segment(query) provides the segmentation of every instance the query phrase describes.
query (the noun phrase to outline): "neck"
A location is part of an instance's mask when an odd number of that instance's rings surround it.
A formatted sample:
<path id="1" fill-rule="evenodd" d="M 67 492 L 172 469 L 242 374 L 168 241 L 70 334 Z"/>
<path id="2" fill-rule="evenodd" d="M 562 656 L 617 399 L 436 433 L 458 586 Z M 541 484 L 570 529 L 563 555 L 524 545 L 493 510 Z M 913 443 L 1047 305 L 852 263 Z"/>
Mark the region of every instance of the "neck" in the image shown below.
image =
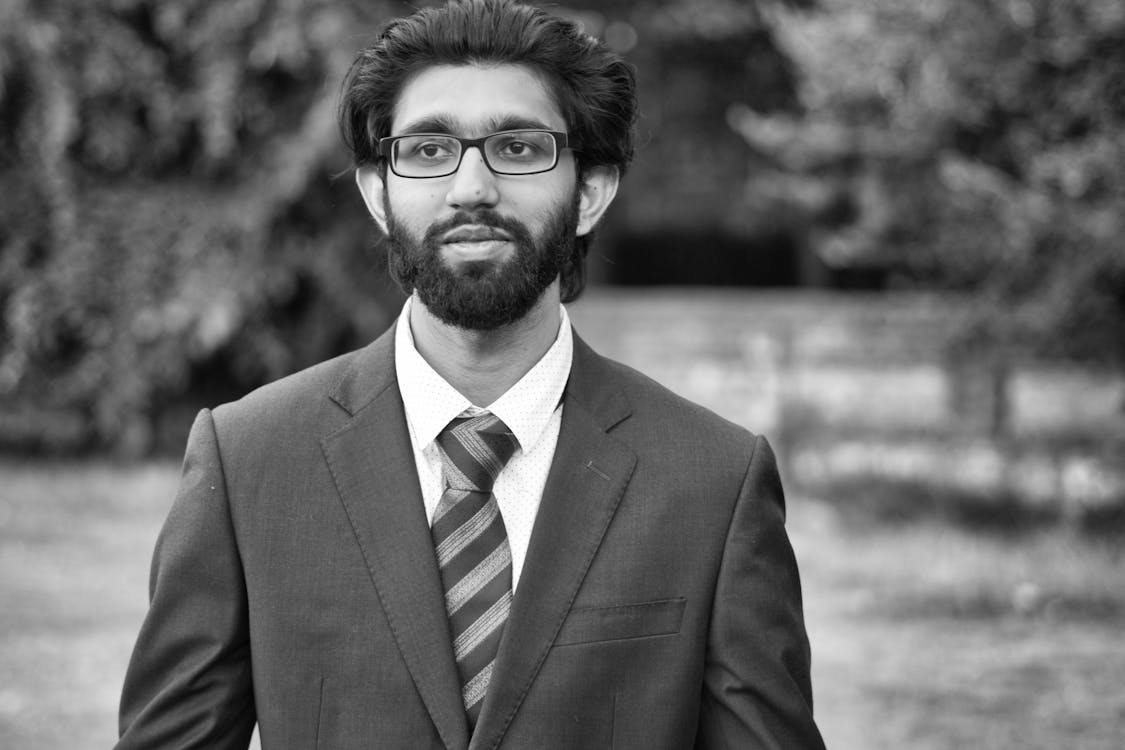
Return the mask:
<path id="1" fill-rule="evenodd" d="M 556 340 L 561 320 L 558 282 L 556 281 L 543 294 L 529 313 L 514 323 L 489 331 L 468 330 L 447 324 L 436 318 L 415 295 L 411 302 L 409 321 L 416 348 L 431 367 L 474 405 L 486 407 L 495 401 L 524 376 L 542 357 Z"/>

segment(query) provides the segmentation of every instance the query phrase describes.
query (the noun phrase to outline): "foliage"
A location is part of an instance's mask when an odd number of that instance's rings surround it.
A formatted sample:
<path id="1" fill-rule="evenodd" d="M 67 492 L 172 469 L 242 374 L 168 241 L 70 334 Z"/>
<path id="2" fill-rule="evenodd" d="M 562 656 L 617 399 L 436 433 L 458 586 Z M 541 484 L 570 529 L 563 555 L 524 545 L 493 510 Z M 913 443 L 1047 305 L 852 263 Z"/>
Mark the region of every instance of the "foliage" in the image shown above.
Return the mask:
<path id="1" fill-rule="evenodd" d="M 394 295 L 374 288 L 378 262 L 359 239 L 366 235 L 362 206 L 344 205 L 355 191 L 332 176 L 346 167 L 333 120 L 336 88 L 362 39 L 352 37 L 352 28 L 375 28 L 388 3 L 269 0 L 116 0 L 108 2 L 57 0 L 43 4 L 7 3 L 0 19 L 0 189 L 8 199 L 0 207 L 0 412 L 5 415 L 0 441 L 61 447 L 114 443 L 143 451 L 151 441 L 147 416 L 222 364 L 235 385 L 250 386 L 359 343 L 386 325 Z"/>
<path id="2" fill-rule="evenodd" d="M 0 446 L 57 449 L 115 446 L 129 453 L 146 452 L 156 440 L 154 418 L 224 398 L 369 340 L 389 323 L 400 300 L 371 247 L 372 228 L 350 182 L 333 119 L 338 85 L 355 52 L 386 17 L 409 9 L 392 0 L 48 0 L 16 0 L 0 7 L 0 189 L 8 199 L 0 211 Z M 607 3 L 581 2 L 551 9 L 589 22 L 589 29 L 625 51 L 637 42 L 657 44 L 654 63 L 670 44 L 678 51 L 762 32 L 755 6 L 736 0 L 625 0 Z M 700 112 L 672 127 L 670 144 L 711 112 Z M 762 0 L 799 8 L 806 0 Z"/>
<path id="3" fill-rule="evenodd" d="M 108 446 L 141 453 L 154 445 L 154 419 L 192 399 L 211 403 L 361 343 L 388 325 L 401 298 L 385 276 L 371 225 L 351 183 L 333 119 L 337 87 L 354 53 L 385 18 L 406 8 L 395 0 L 11 0 L 0 5 L 0 280 L 0 447 L 67 449 Z M 890 267 L 898 283 L 975 292 L 980 307 L 968 340 L 1013 342 L 1034 353 L 1125 360 L 1125 172 L 1125 12 L 1119 0 L 936 0 L 909 4 L 888 0 L 576 0 L 552 10 L 578 18 L 638 64 L 642 99 L 641 152 L 601 243 L 603 254 L 642 271 L 660 264 L 659 253 L 703 270 L 724 252 L 723 237 L 798 237 L 829 267 Z"/>
<path id="4" fill-rule="evenodd" d="M 806 240 L 828 267 L 875 265 L 891 269 L 897 284 L 972 291 L 979 304 L 962 343 L 1001 345 L 1038 356 L 1065 357 L 1105 363 L 1125 360 L 1125 163 L 1125 6 L 1117 0 L 935 0 L 905 4 L 894 0 L 823 0 L 815 13 L 777 11 L 771 16 L 782 48 L 801 72 L 801 115 L 763 115 L 744 107 L 731 111 L 731 123 L 758 151 L 759 168 L 747 189 L 747 222 L 787 222 L 796 230 L 810 225 Z"/>

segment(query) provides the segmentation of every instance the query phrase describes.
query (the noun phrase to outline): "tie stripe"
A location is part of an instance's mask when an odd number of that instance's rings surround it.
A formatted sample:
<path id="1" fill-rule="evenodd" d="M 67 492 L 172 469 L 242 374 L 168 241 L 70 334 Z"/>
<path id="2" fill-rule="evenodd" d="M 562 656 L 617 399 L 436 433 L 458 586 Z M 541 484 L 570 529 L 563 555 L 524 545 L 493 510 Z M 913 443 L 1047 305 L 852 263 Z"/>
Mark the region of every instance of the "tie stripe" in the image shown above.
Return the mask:
<path id="1" fill-rule="evenodd" d="M 503 625 L 507 618 L 510 608 L 512 592 L 508 591 L 454 641 L 454 655 L 459 661 L 464 659 L 471 651 L 479 646 L 489 636 L 496 632 L 499 627 Z"/>
<path id="2" fill-rule="evenodd" d="M 493 483 L 516 448 L 516 441 L 503 423 L 493 415 L 485 413 L 475 417 L 455 420 L 437 437 L 445 488 L 435 511 L 431 531 L 443 585 L 454 653 L 462 685 L 462 694 L 470 729 L 475 726 L 491 676 L 495 657 L 511 605 L 511 552 L 502 517 L 492 490 Z"/>
<path id="3" fill-rule="evenodd" d="M 490 680 L 494 662 L 490 662 L 485 668 L 481 670 L 465 684 L 462 690 L 463 700 L 471 720 L 471 724 L 475 724 L 475 720 L 479 715 L 479 708 Z"/>
<path id="4" fill-rule="evenodd" d="M 491 524 L 495 521 L 499 514 L 498 504 L 494 503 L 487 503 L 466 522 L 446 537 L 436 548 L 439 566 L 444 566 L 473 541 Z"/>
<path id="5" fill-rule="evenodd" d="M 456 581 L 447 590 L 445 596 L 447 613 L 451 616 L 459 612 L 465 604 L 488 584 L 496 580 L 498 575 L 507 570 L 510 577 L 511 561 L 510 547 L 506 544 L 495 547 L 487 557 L 463 576 L 457 576 L 455 571 L 451 571 L 450 579 Z"/>

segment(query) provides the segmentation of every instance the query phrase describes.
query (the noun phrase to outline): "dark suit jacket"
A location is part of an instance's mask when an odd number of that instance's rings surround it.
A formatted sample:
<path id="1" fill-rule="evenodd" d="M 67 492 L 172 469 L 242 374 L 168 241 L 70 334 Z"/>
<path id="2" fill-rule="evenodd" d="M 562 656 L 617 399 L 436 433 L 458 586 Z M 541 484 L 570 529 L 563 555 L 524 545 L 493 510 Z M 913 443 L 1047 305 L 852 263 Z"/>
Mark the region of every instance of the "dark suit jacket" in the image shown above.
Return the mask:
<path id="1" fill-rule="evenodd" d="M 595 354 L 577 338 L 557 448 L 479 725 L 469 741 L 438 574 L 393 364 L 392 331 L 370 346 L 271 384 L 236 402 L 199 414 L 188 442 L 181 487 L 156 545 L 150 587 L 151 604 L 122 691 L 120 748 L 245 748 L 256 720 L 264 749 L 435 748 L 822 748 L 812 716 L 809 659 L 797 569 L 783 525 L 785 509 L 775 461 L 768 444 L 629 369 Z"/>

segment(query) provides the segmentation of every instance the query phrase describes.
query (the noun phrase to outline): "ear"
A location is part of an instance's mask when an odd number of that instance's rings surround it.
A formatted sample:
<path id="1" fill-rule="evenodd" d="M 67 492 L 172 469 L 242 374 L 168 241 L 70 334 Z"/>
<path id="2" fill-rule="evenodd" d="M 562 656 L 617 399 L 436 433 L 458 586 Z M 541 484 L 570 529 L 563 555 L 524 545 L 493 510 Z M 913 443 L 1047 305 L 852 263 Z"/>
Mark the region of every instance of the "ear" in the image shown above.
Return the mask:
<path id="1" fill-rule="evenodd" d="M 387 226 L 384 196 L 386 188 L 383 176 L 374 166 L 362 166 L 356 169 L 355 176 L 356 183 L 369 212 L 385 235 L 387 232 Z"/>
<path id="2" fill-rule="evenodd" d="M 596 226 L 615 197 L 619 185 L 620 173 L 616 167 L 608 166 L 598 166 L 588 170 L 580 186 L 579 214 L 576 235 L 581 236 L 589 234 Z"/>

